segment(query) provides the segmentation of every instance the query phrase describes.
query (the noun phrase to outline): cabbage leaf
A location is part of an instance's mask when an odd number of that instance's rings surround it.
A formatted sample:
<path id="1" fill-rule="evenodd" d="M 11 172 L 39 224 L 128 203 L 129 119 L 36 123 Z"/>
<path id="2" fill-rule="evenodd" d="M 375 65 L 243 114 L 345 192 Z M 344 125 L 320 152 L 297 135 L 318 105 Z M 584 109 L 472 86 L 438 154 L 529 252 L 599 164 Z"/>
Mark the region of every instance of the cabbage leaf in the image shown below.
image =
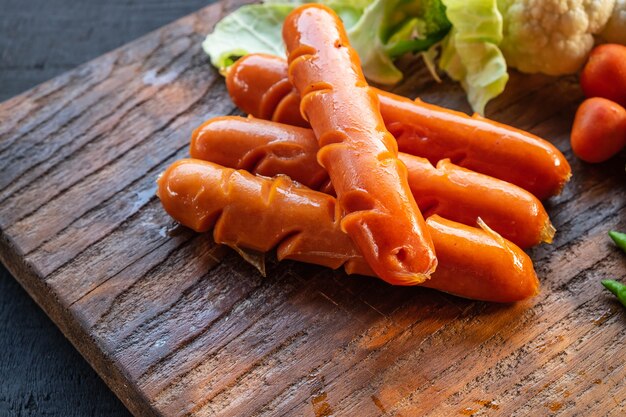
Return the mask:
<path id="1" fill-rule="evenodd" d="M 444 40 L 439 66 L 443 70 L 452 78 L 460 82 L 467 94 L 468 100 L 474 111 L 483 114 L 487 102 L 502 93 L 508 80 L 507 65 L 503 55 L 498 46 L 502 39 L 502 16 L 497 8 L 496 0 L 442 0 L 446 8 L 446 13 L 453 26 L 452 30 Z"/>
<path id="2" fill-rule="evenodd" d="M 383 84 L 394 84 L 401 80 L 403 75 L 393 63 L 393 59 L 407 52 L 419 52 L 427 49 L 443 38 L 450 29 L 450 23 L 446 17 L 445 10 L 441 0 L 322 0 L 316 2 L 325 4 L 334 10 L 343 21 L 352 45 L 359 55 L 365 76 L 371 81 Z M 208 35 L 203 43 L 203 48 L 210 57 L 211 61 L 222 73 L 240 57 L 250 53 L 266 53 L 285 57 L 284 44 L 282 38 L 282 25 L 287 15 L 297 6 L 312 1 L 294 0 L 266 0 L 264 3 L 244 6 L 219 21 L 212 33 Z"/>

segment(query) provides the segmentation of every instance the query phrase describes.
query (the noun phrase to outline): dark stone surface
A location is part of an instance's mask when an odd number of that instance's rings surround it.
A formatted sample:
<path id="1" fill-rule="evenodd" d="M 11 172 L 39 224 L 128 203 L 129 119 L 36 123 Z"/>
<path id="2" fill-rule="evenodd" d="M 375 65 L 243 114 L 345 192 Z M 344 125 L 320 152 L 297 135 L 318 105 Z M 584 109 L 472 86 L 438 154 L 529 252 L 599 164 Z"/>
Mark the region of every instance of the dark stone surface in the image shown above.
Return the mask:
<path id="1" fill-rule="evenodd" d="M 213 2 L 209 0 L 106 0 L 0 0 L 0 102 L 7 99 L 180 17 Z M 52 417 L 101 416 L 113 417 L 130 415 L 127 410 L 9 273 L 0 264 L 0 416 L 48 416 Z"/>

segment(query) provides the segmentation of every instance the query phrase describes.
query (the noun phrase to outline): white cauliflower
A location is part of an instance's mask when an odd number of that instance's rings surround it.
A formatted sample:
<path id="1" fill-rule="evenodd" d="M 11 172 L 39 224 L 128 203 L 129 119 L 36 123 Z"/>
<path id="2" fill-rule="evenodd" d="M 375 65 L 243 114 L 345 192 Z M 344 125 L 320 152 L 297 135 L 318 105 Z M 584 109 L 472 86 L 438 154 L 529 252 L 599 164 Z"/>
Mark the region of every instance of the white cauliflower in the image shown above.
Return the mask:
<path id="1" fill-rule="evenodd" d="M 551 75 L 560 75 L 574 73 L 584 64 L 594 44 L 594 35 L 600 32 L 607 23 L 614 7 L 615 0 L 498 0 L 498 8 L 503 16 L 503 40 L 500 46 L 508 65 L 528 73 L 535 73 L 539 72 Z"/>
<path id="2" fill-rule="evenodd" d="M 626 0 L 616 0 L 611 17 L 609 18 L 608 22 L 603 30 L 600 34 L 603 39 L 609 42 L 626 45 Z"/>

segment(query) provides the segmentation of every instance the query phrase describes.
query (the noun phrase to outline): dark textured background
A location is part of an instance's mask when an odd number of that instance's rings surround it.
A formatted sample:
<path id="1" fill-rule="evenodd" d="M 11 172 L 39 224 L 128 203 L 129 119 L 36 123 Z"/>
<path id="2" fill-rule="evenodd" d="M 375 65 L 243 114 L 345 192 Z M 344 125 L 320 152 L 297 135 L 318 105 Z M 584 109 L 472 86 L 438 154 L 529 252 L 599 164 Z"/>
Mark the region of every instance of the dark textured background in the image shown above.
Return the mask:
<path id="1" fill-rule="evenodd" d="M 0 0 L 0 102 L 7 99 L 178 18 L 213 2 L 206 0 Z M 0 264 L 0 416 L 48 416 L 52 417 L 101 416 L 111 417 L 129 416 L 128 412 L 54 325 Z"/>

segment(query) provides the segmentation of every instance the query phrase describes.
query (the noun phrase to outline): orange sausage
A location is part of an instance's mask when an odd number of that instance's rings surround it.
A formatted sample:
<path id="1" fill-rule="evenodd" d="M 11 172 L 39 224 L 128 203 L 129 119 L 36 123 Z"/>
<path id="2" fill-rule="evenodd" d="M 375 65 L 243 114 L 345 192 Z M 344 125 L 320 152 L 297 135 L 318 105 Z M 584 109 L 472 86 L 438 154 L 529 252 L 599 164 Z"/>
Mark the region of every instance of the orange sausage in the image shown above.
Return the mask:
<path id="1" fill-rule="evenodd" d="M 310 128 L 310 124 L 303 119 L 299 111 L 300 101 L 300 96 L 294 89 L 288 78 L 287 63 L 284 59 L 275 56 L 264 54 L 251 54 L 241 58 L 233 65 L 229 67 L 226 79 L 227 88 L 232 99 L 237 106 L 246 113 L 262 119 L 278 121 L 287 124 Z"/>
<path id="2" fill-rule="evenodd" d="M 226 77 L 226 84 L 228 92 L 236 106 L 244 112 L 255 117 L 301 127 L 310 127 L 309 123 L 303 118 L 300 112 L 300 96 L 289 81 L 288 74 L 288 64 L 283 58 L 266 54 L 249 54 L 236 61 L 228 70 Z"/>
<path id="3" fill-rule="evenodd" d="M 409 186 L 424 217 L 436 214 L 454 221 L 474 226 L 479 216 L 494 230 L 510 241 L 523 248 L 531 247 L 544 241 L 551 242 L 554 232 L 547 213 L 539 200 L 528 192 L 512 184 L 456 166 L 447 160 L 440 161 L 435 169 L 427 159 L 400 153 L 399 158 L 407 166 Z M 256 119 L 226 116 L 209 120 L 195 130 L 192 136 L 190 152 L 193 158 L 209 161 L 232 168 L 245 170 L 258 175 L 272 177 L 282 174 L 310 188 L 334 194 L 326 171 L 317 163 L 316 156 L 318 145 L 312 130 Z"/>
<path id="4" fill-rule="evenodd" d="M 448 158 L 457 165 L 516 184 L 542 199 L 558 194 L 571 176 L 570 166 L 561 152 L 547 141 L 529 133 L 476 115 L 472 116 L 415 100 L 410 99 L 372 88 L 379 96 L 381 113 L 389 131 L 396 137 L 400 151 L 427 158 L 435 165 L 439 160 Z M 299 113 L 299 95 L 287 85 L 287 64 L 283 59 L 273 56 L 256 54 L 241 58 L 232 68 L 226 77 L 227 87 L 235 104 L 245 112 L 257 117 L 298 126 L 309 126 Z M 252 88 L 257 85 L 263 85 L 266 90 Z M 274 87 L 280 85 L 280 90 Z"/>
<path id="5" fill-rule="evenodd" d="M 377 97 L 369 88 L 362 72 L 357 53 L 350 45 L 341 21 L 330 8 L 315 3 L 297 8 L 288 15 L 283 26 L 283 36 L 289 56 L 289 79 L 301 95 L 301 113 L 311 124 L 320 146 L 317 156 L 319 162 L 328 172 L 336 192 L 342 215 L 341 227 L 350 237 L 378 276 L 393 284 L 416 284 L 425 281 L 436 268 L 437 262 L 431 238 L 426 230 L 425 223 L 408 186 L 406 167 L 397 158 L 397 146 L 393 137 L 386 129 L 380 113 Z"/>
<path id="6" fill-rule="evenodd" d="M 166 211 L 182 224 L 199 232 L 213 231 L 215 241 L 238 249 L 247 248 L 264 252 L 276 247 L 278 258 L 314 263 L 332 268 L 344 267 L 348 273 L 374 275 L 347 235 L 340 230 L 338 209 L 332 196 L 308 189 L 283 176 L 273 179 L 257 177 L 245 171 L 237 171 L 204 161 L 188 159 L 179 161 L 170 166 L 158 180 L 158 194 Z M 535 295 L 538 291 L 539 284 L 530 259 L 526 254 L 514 245 L 492 232 L 462 225 L 433 215 L 427 222 L 428 229 L 434 241 L 440 261 L 438 268 L 423 285 L 463 297 L 494 302 L 513 302 Z"/>

